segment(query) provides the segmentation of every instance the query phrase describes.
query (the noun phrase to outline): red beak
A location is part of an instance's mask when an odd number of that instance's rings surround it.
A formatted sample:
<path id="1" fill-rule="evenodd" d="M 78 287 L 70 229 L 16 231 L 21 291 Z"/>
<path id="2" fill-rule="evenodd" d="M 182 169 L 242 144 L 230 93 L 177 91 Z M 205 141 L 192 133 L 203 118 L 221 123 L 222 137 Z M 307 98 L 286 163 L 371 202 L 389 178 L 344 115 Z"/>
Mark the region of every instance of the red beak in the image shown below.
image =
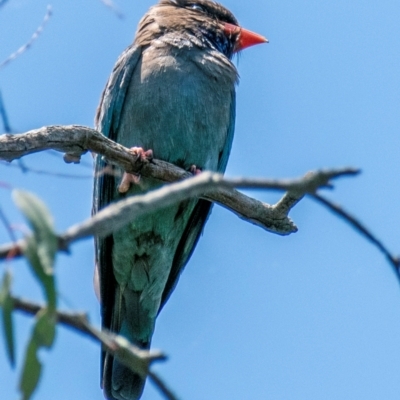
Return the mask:
<path id="1" fill-rule="evenodd" d="M 224 23 L 224 30 L 227 35 L 230 35 L 239 33 L 239 37 L 237 43 L 233 52 L 237 52 L 251 46 L 263 43 L 269 43 L 268 39 L 258 34 L 235 25 L 228 23 Z"/>

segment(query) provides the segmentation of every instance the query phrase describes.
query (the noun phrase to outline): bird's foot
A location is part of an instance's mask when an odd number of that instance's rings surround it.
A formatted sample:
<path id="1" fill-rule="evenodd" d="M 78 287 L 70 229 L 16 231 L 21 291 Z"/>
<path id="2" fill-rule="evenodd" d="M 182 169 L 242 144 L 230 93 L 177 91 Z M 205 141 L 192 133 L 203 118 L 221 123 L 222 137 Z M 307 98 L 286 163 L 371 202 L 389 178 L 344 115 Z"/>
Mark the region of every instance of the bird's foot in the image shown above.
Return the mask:
<path id="1" fill-rule="evenodd" d="M 189 170 L 192 174 L 196 176 L 200 174 L 203 171 L 200 169 L 198 169 L 196 165 L 192 165 L 189 169 Z"/>
<path id="2" fill-rule="evenodd" d="M 121 182 L 118 187 L 119 194 L 120 193 L 126 193 L 130 188 L 132 183 L 133 184 L 138 184 L 140 181 L 140 175 L 138 174 L 128 173 L 124 172 L 122 177 Z"/>
<path id="3" fill-rule="evenodd" d="M 139 147 L 131 147 L 129 150 L 132 154 L 136 156 L 143 162 L 148 162 L 152 160 L 153 158 L 153 151 L 150 149 L 146 151 L 143 148 Z"/>
<path id="4" fill-rule="evenodd" d="M 132 184 L 138 184 L 140 181 L 140 174 L 137 174 L 124 172 L 122 177 L 121 182 L 118 188 L 119 193 L 126 193 L 130 188 Z M 153 151 L 149 150 L 145 151 L 142 147 L 133 147 L 128 150 L 134 155 L 137 156 L 140 161 L 145 162 L 150 162 L 153 157 Z"/>

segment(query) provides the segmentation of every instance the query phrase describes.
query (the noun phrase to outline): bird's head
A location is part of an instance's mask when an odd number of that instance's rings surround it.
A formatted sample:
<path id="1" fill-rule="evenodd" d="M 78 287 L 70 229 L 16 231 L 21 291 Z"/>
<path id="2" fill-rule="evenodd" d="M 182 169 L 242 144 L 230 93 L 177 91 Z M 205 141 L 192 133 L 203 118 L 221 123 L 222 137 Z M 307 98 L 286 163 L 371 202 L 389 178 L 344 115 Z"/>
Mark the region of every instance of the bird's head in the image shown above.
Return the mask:
<path id="1" fill-rule="evenodd" d="M 268 42 L 267 39 L 260 35 L 240 27 L 239 23 L 231 12 L 221 5 L 213 1 L 207 0 L 160 0 L 158 4 L 150 9 L 149 13 L 145 15 L 140 24 L 137 35 L 141 43 L 137 44 L 145 45 L 153 38 L 166 34 L 173 33 L 182 33 L 191 35 L 197 38 L 204 47 L 209 47 L 219 51 L 229 58 L 232 58 L 233 54 L 247 47 L 257 44 Z"/>

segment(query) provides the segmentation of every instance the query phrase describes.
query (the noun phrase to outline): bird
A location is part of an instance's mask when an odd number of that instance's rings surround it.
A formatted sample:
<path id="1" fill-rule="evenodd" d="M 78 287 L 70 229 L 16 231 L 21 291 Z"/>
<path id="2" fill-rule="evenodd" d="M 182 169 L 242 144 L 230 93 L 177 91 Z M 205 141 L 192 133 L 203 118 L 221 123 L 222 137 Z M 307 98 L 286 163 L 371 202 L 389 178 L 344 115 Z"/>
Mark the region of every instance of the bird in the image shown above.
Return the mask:
<path id="1" fill-rule="evenodd" d="M 235 87 L 238 82 L 238 72 L 232 61 L 234 54 L 250 46 L 267 42 L 266 38 L 241 27 L 232 13 L 222 5 L 210 0 L 162 0 L 152 6 L 139 23 L 134 40 L 119 57 L 102 94 L 95 118 L 95 128 L 107 137 L 129 148 L 142 159 L 158 158 L 195 173 L 206 170 L 224 173 L 232 144 L 235 122 Z M 197 198 L 181 202 L 135 219 L 109 236 L 95 239 L 96 257 L 95 280 L 101 304 L 102 328 L 122 336 L 140 349 L 149 349 L 157 317 L 175 288 L 181 273 L 191 256 L 211 211 L 212 203 Z M 128 174 L 115 168 L 111 173 L 105 173 L 109 168 L 106 160 L 96 155 L 93 200 L 93 213 L 97 212 L 113 202 L 160 187 L 164 183 L 155 179 Z M 101 384 L 106 398 L 110 400 L 135 400 L 141 397 L 146 380 L 126 367 L 109 353 L 102 351 Z"/>

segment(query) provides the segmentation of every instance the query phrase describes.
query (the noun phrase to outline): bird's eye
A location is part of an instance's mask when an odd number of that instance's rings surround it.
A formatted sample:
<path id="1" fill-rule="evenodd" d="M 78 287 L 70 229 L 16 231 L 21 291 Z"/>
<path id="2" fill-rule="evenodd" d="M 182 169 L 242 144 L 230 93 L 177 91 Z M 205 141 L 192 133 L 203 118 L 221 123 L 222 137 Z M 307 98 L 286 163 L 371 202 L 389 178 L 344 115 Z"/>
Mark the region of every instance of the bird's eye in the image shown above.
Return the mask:
<path id="1" fill-rule="evenodd" d="M 205 12 L 205 10 L 201 5 L 197 4 L 191 4 L 193 5 L 189 5 L 188 8 L 199 11 L 204 12 Z"/>

